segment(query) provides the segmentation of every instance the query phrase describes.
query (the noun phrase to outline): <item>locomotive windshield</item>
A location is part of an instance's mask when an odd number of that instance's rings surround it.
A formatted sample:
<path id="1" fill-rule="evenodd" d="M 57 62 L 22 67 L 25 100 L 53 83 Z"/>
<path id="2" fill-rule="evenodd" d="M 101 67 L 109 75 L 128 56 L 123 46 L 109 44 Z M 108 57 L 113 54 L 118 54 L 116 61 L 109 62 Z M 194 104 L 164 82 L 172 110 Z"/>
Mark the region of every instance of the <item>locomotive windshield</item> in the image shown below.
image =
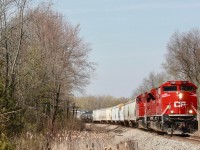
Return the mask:
<path id="1" fill-rule="evenodd" d="M 195 91 L 195 90 L 194 86 L 182 86 L 180 87 L 181 91 Z"/>
<path id="2" fill-rule="evenodd" d="M 164 86 L 163 89 L 163 91 L 169 92 L 170 91 L 177 91 L 177 86 Z"/>

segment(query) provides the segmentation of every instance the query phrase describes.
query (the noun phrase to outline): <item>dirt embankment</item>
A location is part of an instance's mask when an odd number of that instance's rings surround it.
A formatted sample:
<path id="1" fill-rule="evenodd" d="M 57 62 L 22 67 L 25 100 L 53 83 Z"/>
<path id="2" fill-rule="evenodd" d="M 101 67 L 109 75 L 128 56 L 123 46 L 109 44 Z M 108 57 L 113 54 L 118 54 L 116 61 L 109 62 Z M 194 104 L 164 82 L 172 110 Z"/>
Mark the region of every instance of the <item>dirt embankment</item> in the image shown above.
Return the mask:
<path id="1" fill-rule="evenodd" d="M 156 133 L 152 133 L 137 129 L 114 125 L 98 124 L 86 124 L 86 127 L 84 131 L 80 132 L 72 132 L 67 136 L 63 138 L 60 138 L 53 147 L 53 150 L 110 150 L 124 150 L 129 149 L 150 150 L 189 150 L 187 149 L 194 150 L 200 150 L 200 142 L 196 141 L 197 142 L 187 141 L 186 139 L 159 135 Z"/>

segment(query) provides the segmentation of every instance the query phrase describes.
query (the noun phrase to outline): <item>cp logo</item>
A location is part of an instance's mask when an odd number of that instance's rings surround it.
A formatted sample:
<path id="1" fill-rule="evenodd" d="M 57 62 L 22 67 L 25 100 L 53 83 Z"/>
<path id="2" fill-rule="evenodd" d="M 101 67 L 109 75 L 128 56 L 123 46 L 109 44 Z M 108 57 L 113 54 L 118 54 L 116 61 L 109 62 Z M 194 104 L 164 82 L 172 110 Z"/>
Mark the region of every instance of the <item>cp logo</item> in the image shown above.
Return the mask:
<path id="1" fill-rule="evenodd" d="M 177 101 L 174 102 L 174 107 L 181 107 L 186 106 L 186 102 L 182 101 L 181 102 Z"/>

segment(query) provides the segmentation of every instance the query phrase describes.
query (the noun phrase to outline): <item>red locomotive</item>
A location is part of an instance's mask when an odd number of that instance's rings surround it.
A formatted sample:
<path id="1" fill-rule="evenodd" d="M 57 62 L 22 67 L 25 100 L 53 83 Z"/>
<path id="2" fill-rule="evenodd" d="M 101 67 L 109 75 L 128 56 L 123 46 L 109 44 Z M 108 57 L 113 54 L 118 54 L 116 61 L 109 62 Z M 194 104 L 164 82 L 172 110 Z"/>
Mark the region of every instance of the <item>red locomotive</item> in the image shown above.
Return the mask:
<path id="1" fill-rule="evenodd" d="M 197 87 L 193 83 L 186 81 L 168 81 L 157 88 L 153 89 L 149 92 L 144 93 L 136 97 L 136 112 L 137 120 L 139 127 L 165 132 L 170 132 L 172 135 L 176 131 L 180 131 L 183 133 L 192 133 L 198 129 L 197 113 L 197 98 L 196 91 Z"/>
<path id="2" fill-rule="evenodd" d="M 171 134 L 175 133 L 192 133 L 198 130 L 198 126 L 197 115 L 198 114 L 197 107 L 197 98 L 196 91 L 197 87 L 193 83 L 186 81 L 169 81 L 156 88 L 151 90 L 151 91 L 143 93 L 136 97 L 136 99 L 123 104 L 107 108 L 93 110 L 93 122 L 101 122 L 124 123 L 124 125 L 129 125 L 141 128 L 152 129 L 163 132 L 167 132 Z"/>

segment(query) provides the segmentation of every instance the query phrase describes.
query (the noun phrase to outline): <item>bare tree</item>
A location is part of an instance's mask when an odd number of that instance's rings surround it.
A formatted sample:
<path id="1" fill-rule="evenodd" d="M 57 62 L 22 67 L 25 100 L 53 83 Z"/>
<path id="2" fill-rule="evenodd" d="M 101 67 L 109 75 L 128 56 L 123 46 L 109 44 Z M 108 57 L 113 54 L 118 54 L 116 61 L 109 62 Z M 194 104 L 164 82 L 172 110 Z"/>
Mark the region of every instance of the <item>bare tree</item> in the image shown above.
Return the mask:
<path id="1" fill-rule="evenodd" d="M 105 96 L 92 96 L 80 97 L 76 97 L 74 100 L 74 102 L 81 108 L 79 109 L 86 110 L 92 110 L 97 109 L 110 107 L 114 106 L 118 104 L 127 102 L 129 99 L 124 97 L 120 97 L 118 98 L 111 96 L 106 95 L 108 96 L 103 95 Z"/>
<path id="2" fill-rule="evenodd" d="M 25 27 L 29 33 L 27 42 L 28 44 L 28 48 L 25 54 L 24 68 L 21 75 L 23 79 L 26 75 L 27 80 L 23 81 L 22 87 L 24 96 L 29 103 L 39 105 L 44 104 L 48 104 L 50 108 L 49 118 L 51 119 L 51 132 L 54 132 L 56 119 L 61 110 L 66 102 L 65 102 L 70 94 L 71 94 L 76 90 L 82 90 L 89 82 L 89 80 L 94 69 L 93 63 L 88 60 L 89 49 L 88 45 L 84 40 L 79 37 L 79 25 L 73 26 L 68 22 L 63 19 L 62 15 L 52 10 L 51 6 L 47 5 L 42 5 L 28 12 L 27 15 L 28 20 L 30 20 L 28 25 Z M 30 98 L 30 94 L 26 94 L 27 90 L 34 93 Z M 30 77 L 31 78 L 35 79 L 31 82 L 29 81 Z M 38 90 L 40 94 L 38 96 Z"/>
<path id="3" fill-rule="evenodd" d="M 177 32 L 176 32 L 172 35 L 169 42 L 168 41 L 167 49 L 166 60 L 164 64 L 163 65 L 167 72 L 172 75 L 175 79 L 179 79 L 188 80 L 194 83 L 198 86 L 200 85 L 200 31 L 197 29 L 192 29 L 191 31 L 181 33 Z"/>
<path id="4" fill-rule="evenodd" d="M 157 74 L 153 72 L 150 72 L 149 76 L 148 77 L 143 79 L 143 81 L 135 91 L 134 91 L 132 96 L 133 98 L 145 92 L 147 92 L 154 88 L 156 88 L 164 82 L 165 82 L 171 78 L 167 75 L 168 74 L 164 72 L 158 73 Z"/>
<path id="5" fill-rule="evenodd" d="M 8 132 L 11 136 L 22 131 L 23 125 L 21 116 L 23 112 L 20 106 L 18 99 L 15 97 L 17 92 L 16 93 L 17 86 L 19 82 L 19 69 L 21 66 L 21 52 L 25 49 L 23 48 L 24 36 L 24 30 L 23 26 L 25 22 L 24 17 L 25 9 L 27 5 L 27 0 L 0 0 L 0 54 L 1 70 L 1 81 L 3 84 L 0 94 L 1 103 L 0 108 L 0 113 L 4 120 L 4 125 L 5 129 L 4 132 Z"/>

